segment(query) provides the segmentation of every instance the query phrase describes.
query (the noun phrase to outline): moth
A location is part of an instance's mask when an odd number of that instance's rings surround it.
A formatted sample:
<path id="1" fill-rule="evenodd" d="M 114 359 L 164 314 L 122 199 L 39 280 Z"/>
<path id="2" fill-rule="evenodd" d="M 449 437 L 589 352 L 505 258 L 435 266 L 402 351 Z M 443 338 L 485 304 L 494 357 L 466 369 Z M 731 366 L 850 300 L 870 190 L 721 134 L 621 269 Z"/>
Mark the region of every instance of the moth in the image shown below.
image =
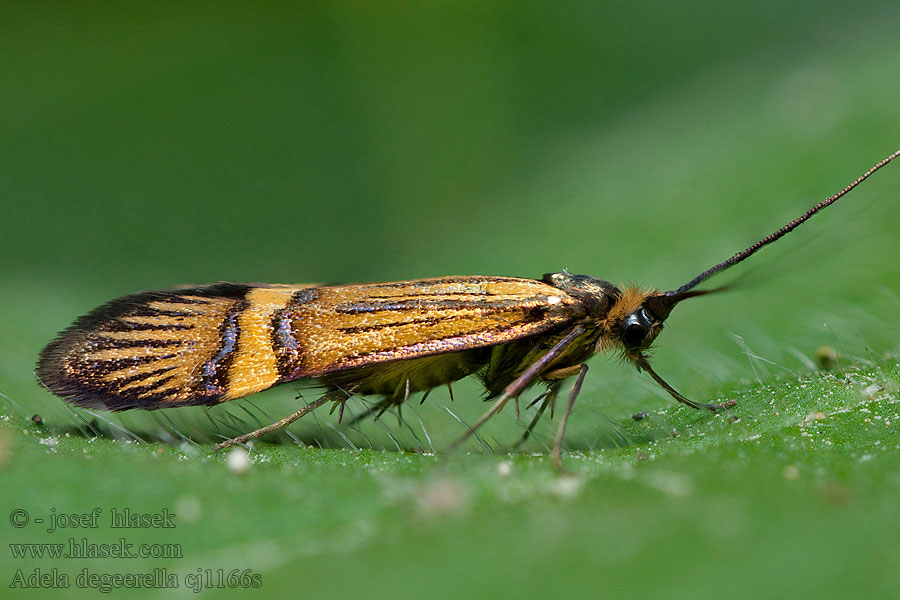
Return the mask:
<path id="1" fill-rule="evenodd" d="M 460 442 L 536 382 L 546 385 L 537 413 L 525 432 L 526 438 L 548 405 L 552 408 L 564 380 L 574 379 L 551 452 L 558 466 L 566 423 L 587 371 L 586 359 L 599 352 L 615 351 L 651 377 L 677 401 L 696 409 L 719 411 L 735 403 L 705 404 L 686 399 L 651 368 L 646 354 L 674 307 L 683 300 L 717 291 L 695 289 L 698 284 L 742 261 L 783 236 L 843 196 L 898 156 L 899 150 L 878 163 L 844 189 L 816 205 L 791 222 L 672 291 L 646 290 L 562 271 L 535 278 L 460 276 L 382 283 L 331 286 L 218 284 L 168 291 L 146 291 L 118 298 L 79 318 L 41 351 L 36 371 L 37 380 L 51 392 L 79 406 L 116 411 L 219 404 L 292 381 L 311 380 L 323 390 L 320 396 L 281 421 L 218 444 L 217 449 L 248 441 L 284 427 L 330 401 L 341 408 L 350 396 L 380 396 L 379 409 L 402 405 L 413 393 L 424 392 L 471 375 L 478 377 L 492 403 Z"/>

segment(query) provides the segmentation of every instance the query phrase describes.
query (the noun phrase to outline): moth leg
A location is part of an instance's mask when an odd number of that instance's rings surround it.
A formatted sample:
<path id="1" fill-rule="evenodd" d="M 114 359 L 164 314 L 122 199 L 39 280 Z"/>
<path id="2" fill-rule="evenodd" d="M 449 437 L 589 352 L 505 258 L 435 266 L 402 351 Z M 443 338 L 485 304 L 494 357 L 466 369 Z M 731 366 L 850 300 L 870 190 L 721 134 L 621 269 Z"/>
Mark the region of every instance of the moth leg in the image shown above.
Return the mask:
<path id="1" fill-rule="evenodd" d="M 531 408 L 543 400 L 548 396 L 549 392 L 549 390 L 539 395 L 526 406 L 526 408 Z"/>
<path id="2" fill-rule="evenodd" d="M 379 408 L 380 404 L 375 404 L 366 407 L 365 411 L 352 417 L 345 426 L 351 428 L 353 427 L 363 420 L 376 414 L 376 410 Z"/>
<path id="3" fill-rule="evenodd" d="M 542 378 L 546 380 L 557 381 L 578 375 L 582 365 L 574 365 L 569 367 L 565 367 L 551 371 L 542 375 Z M 550 405 L 550 417 L 552 421 L 554 416 L 555 402 Z"/>
<path id="4" fill-rule="evenodd" d="M 549 390 L 540 396 L 528 406 L 529 407 L 538 402 L 541 402 L 537 412 L 521 437 L 511 448 L 516 449 L 522 445 L 530 436 L 533 430 L 548 406 L 554 406 L 560 383 L 554 383 Z"/>
<path id="5" fill-rule="evenodd" d="M 214 453 L 237 444 L 242 444 L 267 434 L 284 428 L 329 401 L 338 401 L 342 396 L 345 401 L 347 399 L 345 393 L 339 390 L 334 390 L 311 402 L 296 412 L 289 416 L 276 422 L 246 434 L 230 439 L 224 441 L 215 446 L 213 450 Z"/>
<path id="6" fill-rule="evenodd" d="M 386 399 L 379 402 L 375 407 L 379 409 L 375 415 L 374 420 L 379 420 L 382 416 L 393 404 L 393 403 Z"/>
<path id="7" fill-rule="evenodd" d="M 531 365 L 527 369 L 505 388 L 502 394 L 498 397 L 487 411 L 469 428 L 467 432 L 449 447 L 447 451 L 452 451 L 466 440 L 489 419 L 503 408 L 510 399 L 518 397 L 524 389 L 539 377 L 544 368 L 556 358 L 575 340 L 585 332 L 585 328 L 579 325 L 574 328 L 545 354 Z"/>
<path id="8" fill-rule="evenodd" d="M 570 391 L 567 405 L 558 429 L 552 450 L 552 456 L 557 470 L 561 472 L 566 472 L 561 460 L 561 448 L 568 419 L 581 388 L 583 381 L 588 370 L 588 366 L 584 363 L 578 366 L 578 375 Z"/>
<path id="9" fill-rule="evenodd" d="M 538 402 L 543 400 L 537 412 L 527 427 L 523 435 L 512 448 L 518 448 L 528 439 L 537 423 L 548 406 L 551 408 L 551 418 L 552 420 L 555 402 L 559 389 L 561 380 L 574 376 L 579 375 L 583 365 L 572 365 L 574 366 L 557 369 L 543 374 L 542 378 L 553 382 L 549 390 L 537 398 L 528 406 L 529 408 Z"/>
<path id="10" fill-rule="evenodd" d="M 646 371 L 655 381 L 677 401 L 698 410 L 705 409 L 714 412 L 735 406 L 737 401 L 732 400 L 717 404 L 705 404 L 692 401 L 683 396 L 658 375 L 650 366 L 644 357 L 640 357 L 636 363 L 639 369 Z"/>
<path id="11" fill-rule="evenodd" d="M 560 380 L 579 375 L 581 370 L 584 365 L 580 364 L 553 370 L 543 374 L 541 378 L 548 380 Z"/>
<path id="12" fill-rule="evenodd" d="M 431 392 L 434 388 L 429 388 L 431 389 L 426 390 L 423 395 L 420 401 L 420 405 L 424 404 L 425 400 L 427 399 Z"/>

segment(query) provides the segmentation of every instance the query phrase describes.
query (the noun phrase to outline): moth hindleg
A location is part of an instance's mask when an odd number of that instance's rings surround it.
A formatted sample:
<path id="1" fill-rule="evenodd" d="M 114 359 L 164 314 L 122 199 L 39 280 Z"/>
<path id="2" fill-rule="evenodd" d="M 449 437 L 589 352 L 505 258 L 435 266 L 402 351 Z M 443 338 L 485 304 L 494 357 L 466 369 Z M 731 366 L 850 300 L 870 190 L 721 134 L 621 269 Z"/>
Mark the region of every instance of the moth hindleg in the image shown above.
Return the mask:
<path id="1" fill-rule="evenodd" d="M 214 453 L 237 444 L 241 444 L 260 437 L 267 434 L 284 428 L 317 408 L 330 401 L 337 402 L 343 402 L 349 397 L 344 391 L 337 389 L 328 392 L 287 417 L 269 425 L 258 429 L 249 433 L 226 440 L 218 444 L 213 450 Z"/>

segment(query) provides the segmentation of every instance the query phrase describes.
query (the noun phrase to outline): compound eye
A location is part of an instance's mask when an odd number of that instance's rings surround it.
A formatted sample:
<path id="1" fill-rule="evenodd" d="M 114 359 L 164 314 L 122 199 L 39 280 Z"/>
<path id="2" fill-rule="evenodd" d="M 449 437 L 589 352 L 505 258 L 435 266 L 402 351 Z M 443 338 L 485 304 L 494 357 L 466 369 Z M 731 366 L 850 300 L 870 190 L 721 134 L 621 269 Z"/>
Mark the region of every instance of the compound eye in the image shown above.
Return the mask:
<path id="1" fill-rule="evenodd" d="M 636 317 L 633 315 L 627 319 L 621 335 L 621 339 L 624 346 L 629 350 L 638 349 L 643 342 L 648 332 L 648 328 L 644 324 L 640 323 Z"/>

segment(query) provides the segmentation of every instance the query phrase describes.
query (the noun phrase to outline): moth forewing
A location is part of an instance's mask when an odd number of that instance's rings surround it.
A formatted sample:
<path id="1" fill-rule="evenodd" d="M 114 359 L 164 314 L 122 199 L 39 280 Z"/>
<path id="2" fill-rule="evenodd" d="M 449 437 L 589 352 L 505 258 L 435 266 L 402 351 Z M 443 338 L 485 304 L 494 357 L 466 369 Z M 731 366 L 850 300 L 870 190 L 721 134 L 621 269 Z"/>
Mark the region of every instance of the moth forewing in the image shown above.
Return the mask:
<path id="1" fill-rule="evenodd" d="M 422 368 L 412 360 L 480 348 L 539 334 L 569 321 L 582 310 L 579 301 L 558 289 L 538 281 L 514 278 L 448 277 L 392 283 L 325 287 L 223 284 L 166 292 L 143 292 L 117 299 L 80 318 L 42 351 L 37 370 L 38 379 L 51 391 L 79 405 L 116 410 L 139 408 L 148 410 L 194 404 L 214 404 L 251 394 L 294 379 L 333 377 L 358 392 L 389 394 L 405 374 Z M 417 378 L 414 391 L 448 382 L 429 375 Z M 378 373 L 377 365 L 394 364 Z M 477 369 L 470 369 L 454 378 L 464 376 Z"/>

